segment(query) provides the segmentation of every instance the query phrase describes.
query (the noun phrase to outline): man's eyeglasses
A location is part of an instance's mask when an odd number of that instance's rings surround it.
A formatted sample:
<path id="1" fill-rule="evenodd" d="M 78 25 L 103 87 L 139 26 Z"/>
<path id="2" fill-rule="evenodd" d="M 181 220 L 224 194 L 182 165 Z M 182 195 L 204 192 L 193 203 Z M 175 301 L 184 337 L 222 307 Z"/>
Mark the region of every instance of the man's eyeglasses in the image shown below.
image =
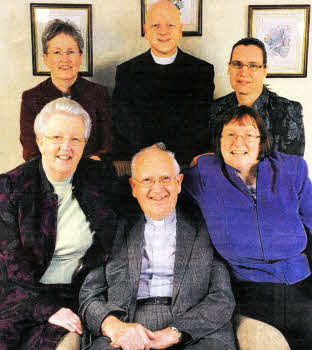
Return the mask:
<path id="1" fill-rule="evenodd" d="M 148 177 L 141 180 L 140 180 L 133 178 L 132 179 L 134 180 L 144 187 L 148 188 L 153 186 L 156 182 L 157 180 L 161 185 L 166 186 L 167 186 L 171 184 L 176 180 L 177 176 L 173 177 L 165 175 L 163 176 L 162 176 L 157 179 L 156 179 L 152 177 Z"/>
<path id="2" fill-rule="evenodd" d="M 54 56 L 52 57 L 58 58 L 63 57 L 61 56 L 65 55 L 71 58 L 71 57 L 75 57 L 76 55 L 80 55 L 80 52 L 77 52 L 73 50 L 62 51 L 60 50 L 56 50 L 52 52 L 48 52 L 48 54 Z"/>
<path id="3" fill-rule="evenodd" d="M 238 137 L 242 137 L 244 141 L 248 143 L 252 143 L 256 141 L 256 140 L 260 138 L 260 135 L 258 135 L 251 133 L 243 134 L 239 134 L 228 132 L 230 133 L 224 134 L 221 136 L 224 140 L 229 141 L 233 141 L 237 139 Z"/>
<path id="4" fill-rule="evenodd" d="M 230 63 L 233 68 L 238 70 L 244 68 L 242 67 L 246 66 L 248 70 L 255 71 L 265 66 L 263 65 L 258 65 L 254 63 L 250 63 L 244 64 L 242 62 L 238 61 L 232 61 Z"/>
<path id="5" fill-rule="evenodd" d="M 60 145 L 64 143 L 66 139 L 69 143 L 71 146 L 79 146 L 85 142 L 85 140 L 84 138 L 74 137 L 67 137 L 56 135 L 51 136 L 45 135 L 45 139 L 46 137 L 51 143 Z"/>

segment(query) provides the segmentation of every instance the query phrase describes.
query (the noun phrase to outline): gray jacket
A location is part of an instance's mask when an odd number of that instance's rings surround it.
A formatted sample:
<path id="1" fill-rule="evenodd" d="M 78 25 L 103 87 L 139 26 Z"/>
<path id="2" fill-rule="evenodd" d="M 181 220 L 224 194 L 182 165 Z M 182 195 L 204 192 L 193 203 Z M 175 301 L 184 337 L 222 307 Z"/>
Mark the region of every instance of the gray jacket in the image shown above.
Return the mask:
<path id="1" fill-rule="evenodd" d="M 222 327 L 230 322 L 234 306 L 234 300 L 231 289 L 229 275 L 224 263 L 220 261 L 213 249 L 203 220 L 193 213 L 188 217 L 177 208 L 177 235 L 173 285 L 172 306 L 173 321 L 169 326 L 188 332 L 195 342 L 207 336 L 212 336 L 222 340 L 234 348 L 232 327 Z M 101 324 L 106 316 L 111 313 L 119 317 L 122 321 L 133 322 L 136 306 L 138 283 L 140 277 L 145 219 L 143 213 L 134 226 L 129 230 L 124 222 L 120 224 L 113 247 L 112 255 L 105 268 L 103 266 L 90 272 L 85 281 L 80 292 L 80 314 L 83 321 L 94 336 L 101 336 Z"/>

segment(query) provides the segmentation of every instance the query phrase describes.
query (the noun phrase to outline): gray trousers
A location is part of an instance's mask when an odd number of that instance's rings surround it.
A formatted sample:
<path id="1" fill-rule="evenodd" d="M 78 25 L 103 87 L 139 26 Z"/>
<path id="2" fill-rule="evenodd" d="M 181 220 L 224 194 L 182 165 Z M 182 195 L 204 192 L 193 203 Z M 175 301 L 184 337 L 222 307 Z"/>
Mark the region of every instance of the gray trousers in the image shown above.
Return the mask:
<path id="1" fill-rule="evenodd" d="M 172 320 L 171 305 L 142 305 L 137 308 L 134 322 L 142 324 L 146 328 L 152 331 L 160 330 L 166 328 Z M 195 350 L 235 350 L 234 339 L 233 340 L 233 344 L 227 344 L 221 340 L 213 336 L 202 339 L 195 343 L 189 345 L 185 347 L 180 345 L 174 346 L 167 349 L 174 349 L 178 350 L 182 349 Z M 115 349 L 110 344 L 110 339 L 107 337 L 99 337 L 94 341 L 92 346 L 89 350 L 111 350 Z M 229 334 L 231 334 L 231 325 L 229 324 L 223 327 L 229 327 Z"/>

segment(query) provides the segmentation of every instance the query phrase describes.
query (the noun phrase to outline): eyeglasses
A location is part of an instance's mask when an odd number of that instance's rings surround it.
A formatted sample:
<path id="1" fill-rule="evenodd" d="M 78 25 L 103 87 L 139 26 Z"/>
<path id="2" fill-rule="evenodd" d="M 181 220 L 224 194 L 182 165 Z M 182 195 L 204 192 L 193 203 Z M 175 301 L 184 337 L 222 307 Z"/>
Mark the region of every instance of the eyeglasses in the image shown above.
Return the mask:
<path id="1" fill-rule="evenodd" d="M 51 56 L 55 58 L 59 58 L 64 55 L 65 55 L 71 58 L 77 55 L 79 55 L 82 53 L 71 50 L 64 51 L 58 50 L 56 50 L 52 52 L 48 52 L 48 54 L 53 55 Z"/>
<path id="2" fill-rule="evenodd" d="M 85 142 L 85 140 L 84 138 L 74 137 L 66 137 L 57 135 L 51 136 L 45 135 L 44 137 L 48 139 L 51 143 L 60 145 L 64 143 L 66 139 L 69 143 L 71 146 L 79 146 Z"/>
<path id="3" fill-rule="evenodd" d="M 173 24 L 166 24 L 165 26 L 166 30 L 171 31 L 177 28 L 177 26 Z M 151 25 L 151 29 L 154 31 L 158 31 L 161 27 L 158 23 L 153 24 Z"/>
<path id="4" fill-rule="evenodd" d="M 144 187 L 148 188 L 153 186 L 156 182 L 157 180 L 161 185 L 166 186 L 171 185 L 173 181 L 176 180 L 177 176 L 173 177 L 165 175 L 163 176 L 162 176 L 157 179 L 156 179 L 152 177 L 148 177 L 141 180 L 140 180 L 133 178 L 132 179 L 134 180 Z"/>
<path id="5" fill-rule="evenodd" d="M 234 62 L 230 62 L 230 63 L 234 69 L 238 70 L 244 68 L 242 67 L 246 66 L 248 70 L 255 71 L 256 71 L 261 68 L 264 67 L 264 63 L 263 65 L 258 65 L 254 63 L 250 63 L 244 64 L 242 62 L 238 61 L 232 61 Z"/>
<path id="6" fill-rule="evenodd" d="M 252 133 L 242 134 L 228 133 L 221 136 L 224 140 L 229 141 L 233 141 L 237 139 L 238 137 L 242 137 L 245 142 L 249 143 L 253 143 L 258 139 L 260 138 L 260 135 L 257 135 Z"/>

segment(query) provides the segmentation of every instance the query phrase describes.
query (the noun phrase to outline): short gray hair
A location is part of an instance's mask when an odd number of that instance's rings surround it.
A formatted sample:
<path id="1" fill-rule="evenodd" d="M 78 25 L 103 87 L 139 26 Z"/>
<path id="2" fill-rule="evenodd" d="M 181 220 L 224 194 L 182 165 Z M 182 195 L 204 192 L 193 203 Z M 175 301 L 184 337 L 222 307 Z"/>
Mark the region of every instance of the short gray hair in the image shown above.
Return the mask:
<path id="1" fill-rule="evenodd" d="M 37 137 L 40 137 L 44 135 L 47 126 L 48 120 L 53 114 L 58 113 L 62 113 L 69 114 L 78 118 L 82 119 L 84 123 L 84 136 L 87 141 L 89 137 L 91 132 L 92 123 L 91 119 L 88 113 L 82 108 L 80 104 L 73 100 L 66 97 L 62 97 L 52 101 L 45 105 L 36 117 L 34 124 L 34 130 Z"/>
<path id="2" fill-rule="evenodd" d="M 69 21 L 64 21 L 59 19 L 55 19 L 48 22 L 44 29 L 41 37 L 43 53 L 47 54 L 48 45 L 48 41 L 52 39 L 57 35 L 63 33 L 72 37 L 76 42 L 80 53 L 83 53 L 84 41 L 80 31 L 78 27 L 73 23 Z"/>
<path id="3" fill-rule="evenodd" d="M 180 172 L 180 167 L 176 159 L 175 160 L 175 155 L 172 151 L 166 150 L 166 146 L 163 142 L 159 142 L 148 147 L 146 147 L 142 149 L 133 156 L 131 162 L 131 176 L 133 176 L 135 169 L 136 165 L 136 161 L 137 159 L 141 154 L 157 150 L 159 150 L 167 153 L 172 159 L 177 172 L 177 176 Z"/>

